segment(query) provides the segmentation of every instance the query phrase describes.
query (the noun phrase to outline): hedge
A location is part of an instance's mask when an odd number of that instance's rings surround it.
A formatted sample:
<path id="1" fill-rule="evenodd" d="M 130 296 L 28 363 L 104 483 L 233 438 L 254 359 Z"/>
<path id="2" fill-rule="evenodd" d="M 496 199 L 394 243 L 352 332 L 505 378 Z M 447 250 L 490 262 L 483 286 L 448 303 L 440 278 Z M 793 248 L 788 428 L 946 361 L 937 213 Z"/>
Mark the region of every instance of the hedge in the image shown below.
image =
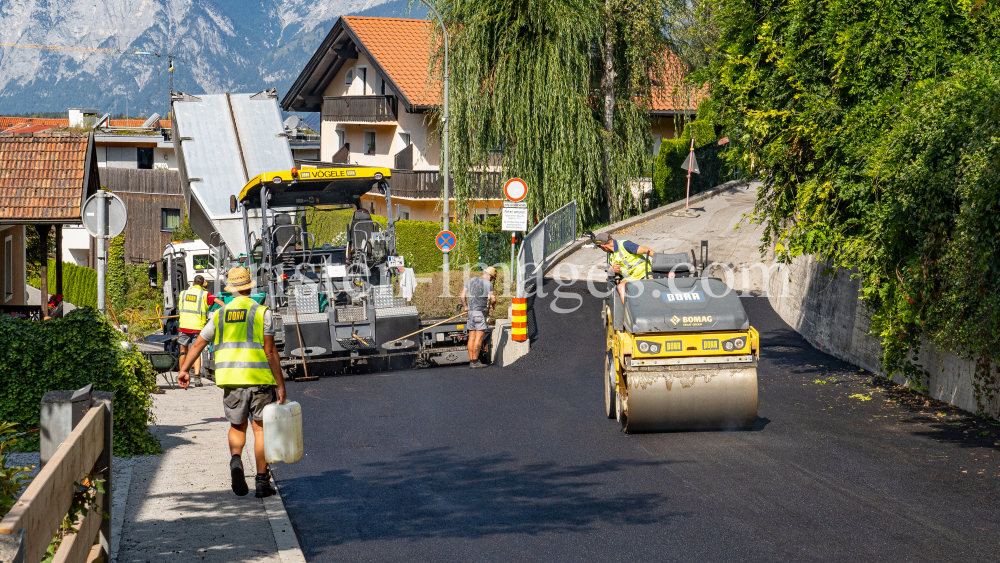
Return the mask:
<path id="1" fill-rule="evenodd" d="M 441 226 L 438 222 L 401 220 L 395 223 L 398 253 L 403 256 L 406 266 L 414 268 L 416 273 L 429 273 L 440 271 L 442 263 L 442 254 L 435 244 L 436 235 L 440 232 Z M 354 211 L 349 209 L 327 211 L 311 208 L 306 211 L 309 229 L 316 237 L 316 245 L 330 243 L 335 245 L 344 244 L 345 239 L 342 235 L 347 229 Z M 458 247 L 451 252 L 451 263 L 455 269 L 468 264 L 476 264 L 478 260 L 478 242 L 481 228 L 478 224 L 468 223 L 455 223 L 450 226 L 458 241 Z M 373 220 L 385 226 L 387 221 L 385 217 L 373 216 Z"/>
<path id="2" fill-rule="evenodd" d="M 133 348 L 125 351 L 121 345 L 122 335 L 92 308 L 82 308 L 69 312 L 66 317 L 42 322 L 0 316 L 0 420 L 17 423 L 20 429 L 33 429 L 39 426 L 40 399 L 49 390 L 75 390 L 92 383 L 95 389 L 115 393 L 114 416 L 114 454 L 125 456 L 158 453 L 161 447 L 147 427 L 153 422 L 151 392 L 156 388 L 154 368 Z M 38 448 L 38 438 L 36 433 L 29 435 L 22 444 L 28 448 Z"/>
<path id="3" fill-rule="evenodd" d="M 695 137 L 695 145 L 699 147 L 716 139 L 714 127 L 709 119 L 700 119 L 689 123 L 685 126 L 680 137 L 675 139 L 664 139 L 661 143 L 658 154 L 655 158 L 655 162 L 653 186 L 653 207 L 684 199 L 687 191 L 687 172 L 680 167 L 690 153 L 692 133 Z M 707 163 L 699 162 L 699 167 L 705 171 Z M 691 192 L 696 193 L 697 189 Z"/>
<path id="4" fill-rule="evenodd" d="M 95 270 L 70 263 L 63 262 L 63 300 L 79 307 L 89 307 L 97 309 L 97 274 Z M 50 294 L 54 294 L 56 287 L 56 267 L 54 259 L 48 259 L 48 290 Z M 32 286 L 38 288 L 39 280 L 36 278 L 28 282 Z"/>

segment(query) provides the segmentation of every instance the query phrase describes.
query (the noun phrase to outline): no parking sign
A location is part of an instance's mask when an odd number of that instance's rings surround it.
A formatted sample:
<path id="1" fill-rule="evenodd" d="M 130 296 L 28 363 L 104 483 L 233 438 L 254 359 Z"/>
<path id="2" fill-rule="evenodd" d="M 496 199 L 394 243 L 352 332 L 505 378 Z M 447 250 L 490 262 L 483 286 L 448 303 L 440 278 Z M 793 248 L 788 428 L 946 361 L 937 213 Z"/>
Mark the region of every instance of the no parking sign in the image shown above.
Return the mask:
<path id="1" fill-rule="evenodd" d="M 444 253 L 450 252 L 456 245 L 457 240 L 455 234 L 448 230 L 444 230 L 439 232 L 436 238 L 436 246 Z"/>

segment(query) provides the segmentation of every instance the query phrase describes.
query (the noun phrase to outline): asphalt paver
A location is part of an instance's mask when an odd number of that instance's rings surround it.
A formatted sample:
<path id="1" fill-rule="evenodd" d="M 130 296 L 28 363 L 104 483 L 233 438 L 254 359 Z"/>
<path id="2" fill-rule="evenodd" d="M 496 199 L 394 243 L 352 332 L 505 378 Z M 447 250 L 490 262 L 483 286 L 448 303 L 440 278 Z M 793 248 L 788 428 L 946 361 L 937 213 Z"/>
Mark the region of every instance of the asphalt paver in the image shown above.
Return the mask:
<path id="1" fill-rule="evenodd" d="M 533 306 L 531 353 L 508 368 L 451 367 L 335 377 L 289 385 L 289 396 L 303 405 L 306 456 L 298 463 L 276 468 L 286 507 L 308 561 L 972 561 L 995 561 L 1000 518 L 1000 427 L 939 402 L 922 397 L 811 347 L 775 314 L 765 298 L 742 298 L 753 325 L 762 332 L 758 421 L 754 431 L 626 434 L 604 414 L 602 380 L 604 341 L 599 299 L 587 294 L 585 282 L 560 288 L 549 279 Z"/>

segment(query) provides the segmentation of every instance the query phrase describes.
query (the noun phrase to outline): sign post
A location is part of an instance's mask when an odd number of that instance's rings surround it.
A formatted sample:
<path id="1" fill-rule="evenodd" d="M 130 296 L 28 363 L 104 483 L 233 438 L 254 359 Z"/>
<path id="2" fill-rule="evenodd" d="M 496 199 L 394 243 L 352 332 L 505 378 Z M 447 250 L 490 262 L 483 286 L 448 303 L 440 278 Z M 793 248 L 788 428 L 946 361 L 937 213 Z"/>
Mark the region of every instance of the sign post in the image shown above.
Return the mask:
<path id="1" fill-rule="evenodd" d="M 681 166 L 682 169 L 687 170 L 687 190 L 685 206 L 685 210 L 689 209 L 690 188 L 691 174 L 694 173 L 700 174 L 700 172 L 694 152 L 694 140 L 692 137 L 689 155 Z"/>
<path id="2" fill-rule="evenodd" d="M 122 232 L 127 221 L 127 215 L 125 206 L 121 199 L 107 191 L 100 189 L 85 202 L 83 210 L 83 222 L 86 229 L 97 241 L 97 306 L 100 313 L 104 314 L 106 306 L 106 269 L 107 263 L 106 240 L 117 236 Z"/>
<path id="3" fill-rule="evenodd" d="M 506 198 L 502 212 L 502 231 L 511 231 L 511 258 L 510 273 L 512 280 L 515 271 L 516 235 L 517 230 L 523 232 L 527 230 L 528 213 L 527 204 L 524 200 L 527 194 L 527 187 L 526 182 L 519 178 L 511 178 L 504 184 L 504 194 Z"/>

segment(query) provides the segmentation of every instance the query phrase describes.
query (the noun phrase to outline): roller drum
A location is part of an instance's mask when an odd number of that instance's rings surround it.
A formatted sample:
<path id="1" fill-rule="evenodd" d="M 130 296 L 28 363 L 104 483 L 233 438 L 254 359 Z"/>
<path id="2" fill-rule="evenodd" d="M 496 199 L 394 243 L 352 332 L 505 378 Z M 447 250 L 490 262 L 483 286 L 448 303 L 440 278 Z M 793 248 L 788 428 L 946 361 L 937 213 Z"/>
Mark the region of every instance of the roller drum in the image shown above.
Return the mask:
<path id="1" fill-rule="evenodd" d="M 752 429 L 756 423 L 758 399 L 756 364 L 739 367 L 731 365 L 719 366 L 675 366 L 659 368 L 634 368 L 626 371 L 627 394 L 623 399 L 624 429 L 628 433 L 707 429 Z"/>

